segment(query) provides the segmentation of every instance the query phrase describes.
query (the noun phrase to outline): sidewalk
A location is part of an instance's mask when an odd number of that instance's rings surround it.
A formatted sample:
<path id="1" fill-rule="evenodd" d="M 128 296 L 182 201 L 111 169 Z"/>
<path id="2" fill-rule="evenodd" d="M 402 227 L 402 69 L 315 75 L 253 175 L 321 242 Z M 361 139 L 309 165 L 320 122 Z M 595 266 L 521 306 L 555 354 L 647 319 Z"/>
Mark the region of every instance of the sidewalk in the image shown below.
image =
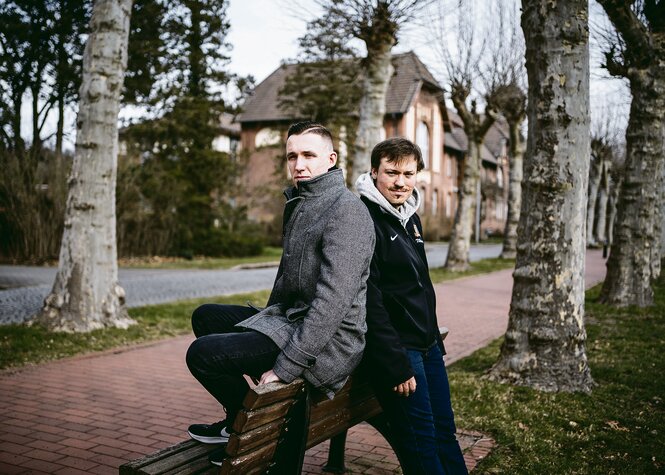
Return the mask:
<path id="1" fill-rule="evenodd" d="M 117 474 L 119 464 L 186 439 L 186 426 L 195 421 L 207 422 L 221 419 L 218 405 L 191 377 L 184 362 L 184 354 L 193 337 L 185 336 L 151 344 L 72 358 L 22 369 L 14 373 L 0 373 L 0 474 L 40 473 L 59 474 Z M 500 272 L 443 283 L 436 286 L 440 323 L 451 329 L 446 343 L 448 364 L 467 355 L 505 333 L 512 284 L 511 271 Z M 347 468 L 357 473 L 390 473 L 398 469 L 396 458 L 385 441 L 368 424 L 361 424 L 350 431 L 347 443 Z M 480 433 L 461 431 L 460 436 L 468 466 L 472 468 L 491 449 L 492 443 Z M 587 256 L 587 287 L 603 280 L 605 268 L 600 251 L 588 251 Z M 307 452 L 304 473 L 320 473 L 327 454 L 325 442 Z"/>

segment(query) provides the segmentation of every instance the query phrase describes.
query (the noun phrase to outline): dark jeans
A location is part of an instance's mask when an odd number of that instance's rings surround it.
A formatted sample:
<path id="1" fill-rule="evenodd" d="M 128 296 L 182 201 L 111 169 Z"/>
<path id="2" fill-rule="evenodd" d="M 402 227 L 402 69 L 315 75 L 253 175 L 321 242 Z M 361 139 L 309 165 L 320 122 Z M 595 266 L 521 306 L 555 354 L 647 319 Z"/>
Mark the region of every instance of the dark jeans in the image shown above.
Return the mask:
<path id="1" fill-rule="evenodd" d="M 436 345 L 427 351 L 407 350 L 416 379 L 416 391 L 408 397 L 400 396 L 390 388 L 376 391 L 379 401 L 390 424 L 396 450 L 404 475 L 416 474 L 431 475 L 445 474 L 449 475 L 468 474 L 461 450 L 455 436 L 456 429 L 451 403 L 448 379 L 440 347 Z"/>
<path id="2" fill-rule="evenodd" d="M 236 327 L 235 324 L 257 313 L 254 308 L 232 305 L 205 304 L 197 308 L 192 314 L 192 328 L 197 339 L 191 344 L 187 352 L 186 361 L 190 372 L 225 409 L 230 427 L 250 386 L 242 375 L 247 375 L 258 378 L 266 371 L 272 369 L 280 349 L 271 339 L 261 333 Z"/>

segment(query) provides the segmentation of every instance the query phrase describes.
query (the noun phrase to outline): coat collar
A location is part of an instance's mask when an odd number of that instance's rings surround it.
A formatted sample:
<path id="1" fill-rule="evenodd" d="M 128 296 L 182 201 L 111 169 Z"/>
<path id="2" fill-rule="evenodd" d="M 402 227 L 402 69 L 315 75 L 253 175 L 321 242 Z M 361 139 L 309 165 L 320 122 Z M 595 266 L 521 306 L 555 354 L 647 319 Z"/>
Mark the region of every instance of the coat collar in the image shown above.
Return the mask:
<path id="1" fill-rule="evenodd" d="M 328 172 L 308 180 L 303 180 L 299 182 L 297 187 L 293 186 L 286 189 L 284 193 L 288 201 L 298 196 L 305 198 L 321 195 L 331 190 L 345 188 L 346 186 L 342 170 L 337 168 L 331 168 Z"/>

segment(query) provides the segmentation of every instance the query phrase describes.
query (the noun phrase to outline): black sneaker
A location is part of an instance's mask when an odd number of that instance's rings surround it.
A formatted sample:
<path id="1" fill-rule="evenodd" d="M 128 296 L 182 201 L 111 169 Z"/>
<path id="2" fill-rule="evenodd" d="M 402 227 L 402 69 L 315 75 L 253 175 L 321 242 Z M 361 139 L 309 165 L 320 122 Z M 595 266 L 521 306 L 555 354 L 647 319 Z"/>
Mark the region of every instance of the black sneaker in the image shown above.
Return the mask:
<path id="1" fill-rule="evenodd" d="M 210 444 L 227 443 L 230 435 L 227 431 L 226 424 L 226 419 L 209 425 L 207 424 L 194 424 L 189 426 L 188 431 L 191 438 L 200 442 Z"/>
<path id="2" fill-rule="evenodd" d="M 225 445 L 210 452 L 208 456 L 209 463 L 219 466 L 223 465 L 223 462 L 228 456 L 225 450 L 227 445 Z"/>

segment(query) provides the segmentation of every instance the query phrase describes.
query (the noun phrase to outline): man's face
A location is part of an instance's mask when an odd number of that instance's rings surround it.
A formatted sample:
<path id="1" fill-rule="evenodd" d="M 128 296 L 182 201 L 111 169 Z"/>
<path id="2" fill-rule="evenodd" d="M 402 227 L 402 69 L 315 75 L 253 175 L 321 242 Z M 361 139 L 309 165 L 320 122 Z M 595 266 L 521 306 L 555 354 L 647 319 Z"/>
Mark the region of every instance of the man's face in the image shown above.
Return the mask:
<path id="1" fill-rule="evenodd" d="M 375 184 L 380 193 L 395 207 L 402 205 L 412 194 L 416 183 L 417 165 L 417 161 L 412 154 L 398 161 L 392 162 L 388 162 L 387 158 L 381 158 L 378 169 L 373 168 L 371 172 L 371 177 L 375 180 Z"/>
<path id="2" fill-rule="evenodd" d="M 300 135 L 293 135 L 287 140 L 286 149 L 288 169 L 292 178 L 294 185 L 297 185 L 299 181 L 310 179 L 325 173 L 336 163 L 337 155 L 333 150 L 330 142 L 320 135 L 312 133 L 305 133 Z"/>

